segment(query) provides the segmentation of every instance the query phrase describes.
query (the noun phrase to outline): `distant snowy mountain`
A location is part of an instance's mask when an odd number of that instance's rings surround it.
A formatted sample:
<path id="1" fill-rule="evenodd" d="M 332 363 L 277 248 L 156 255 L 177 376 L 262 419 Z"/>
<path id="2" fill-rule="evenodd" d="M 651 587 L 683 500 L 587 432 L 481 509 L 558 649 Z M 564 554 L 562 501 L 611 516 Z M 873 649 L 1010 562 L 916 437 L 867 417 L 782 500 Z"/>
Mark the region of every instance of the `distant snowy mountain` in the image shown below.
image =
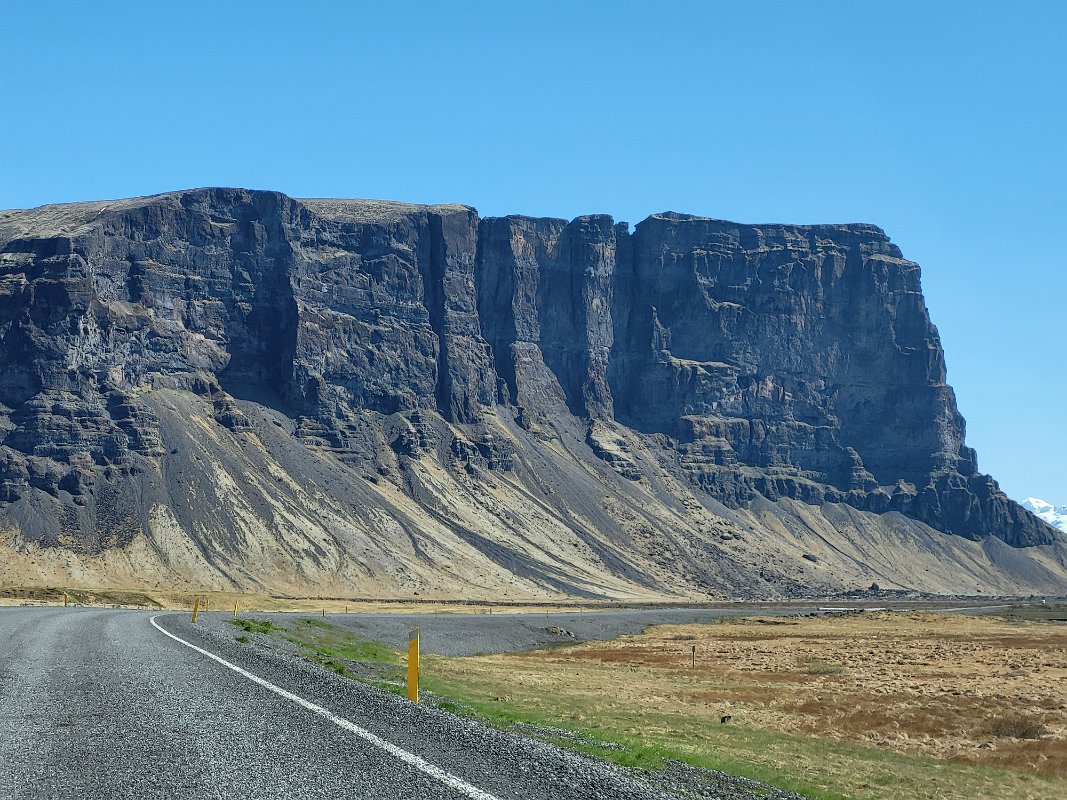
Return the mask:
<path id="1" fill-rule="evenodd" d="M 1061 530 L 1067 531 L 1067 505 L 1055 506 L 1048 502 L 1039 498 L 1029 497 L 1022 502 L 1022 506 L 1053 526 Z"/>

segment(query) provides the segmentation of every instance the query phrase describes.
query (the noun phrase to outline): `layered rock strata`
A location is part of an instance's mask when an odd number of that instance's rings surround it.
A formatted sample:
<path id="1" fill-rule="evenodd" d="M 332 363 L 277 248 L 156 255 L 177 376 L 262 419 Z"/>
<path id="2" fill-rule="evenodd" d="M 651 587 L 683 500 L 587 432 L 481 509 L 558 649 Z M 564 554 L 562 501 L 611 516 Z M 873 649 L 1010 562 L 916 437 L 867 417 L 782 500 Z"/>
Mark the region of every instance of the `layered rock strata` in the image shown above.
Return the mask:
<path id="1" fill-rule="evenodd" d="M 428 516 L 491 569 L 564 593 L 577 591 L 564 575 L 548 578 L 543 541 L 520 557 L 483 523 L 446 512 L 451 482 L 472 487 L 507 531 L 509 502 L 500 499 L 499 481 L 559 526 L 593 570 L 606 569 L 617 584 L 663 590 L 725 587 L 731 555 L 723 550 L 667 587 L 646 560 L 707 537 L 689 522 L 636 522 L 611 507 L 652 503 L 716 520 L 714 542 L 764 501 L 853 508 L 871 520 L 891 514 L 976 543 L 997 539 L 1014 548 L 1060 546 L 1056 531 L 1008 499 L 978 467 L 946 376 L 943 350 L 920 293 L 919 271 L 879 229 L 870 225 L 752 226 L 672 213 L 654 215 L 633 229 L 602 214 L 574 219 L 484 218 L 465 205 L 419 206 L 371 201 L 297 200 L 272 192 L 209 188 L 132 200 L 0 213 L 0 507 L 19 543 L 89 554 L 126 547 L 165 528 L 187 539 L 207 564 L 228 547 L 248 550 L 249 524 L 269 539 L 290 481 L 303 492 L 316 481 L 280 466 L 286 449 L 333 475 L 313 492 L 317 528 L 330 530 L 329 513 L 375 538 L 396 527 L 400 507 Z M 217 486 L 233 479 L 240 448 L 262 451 L 279 475 L 254 493 L 244 523 L 225 507 Z M 335 564 L 309 545 L 312 574 L 342 574 L 342 561 L 359 571 L 360 554 L 351 541 L 336 544 Z M 569 498 L 551 489 L 562 457 L 575 472 Z M 191 460 L 180 444 L 193 430 L 212 446 Z M 234 585 L 255 579 L 246 566 L 219 579 Z M 421 553 L 429 575 L 441 556 Z M 366 556 L 377 581 L 384 562 Z"/>

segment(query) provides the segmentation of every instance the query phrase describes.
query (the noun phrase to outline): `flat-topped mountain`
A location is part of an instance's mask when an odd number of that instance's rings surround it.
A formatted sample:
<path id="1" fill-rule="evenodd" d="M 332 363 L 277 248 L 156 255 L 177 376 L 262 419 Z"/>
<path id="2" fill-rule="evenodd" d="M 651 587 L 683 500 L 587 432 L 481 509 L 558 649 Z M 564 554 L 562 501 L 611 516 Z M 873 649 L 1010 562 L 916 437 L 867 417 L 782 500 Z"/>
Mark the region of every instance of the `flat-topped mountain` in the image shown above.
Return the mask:
<path id="1" fill-rule="evenodd" d="M 655 597 L 699 594 L 782 595 L 880 585 L 938 592 L 1061 593 L 1067 584 L 1064 535 L 1008 499 L 978 467 L 946 376 L 944 354 L 921 293 L 918 268 L 874 225 L 746 225 L 674 213 L 655 214 L 633 228 L 600 214 L 574 219 L 480 218 L 472 207 L 355 200 L 297 200 L 275 192 L 204 188 L 138 199 L 0 212 L 0 471 L 0 579 L 137 585 L 189 585 L 365 595 Z"/>

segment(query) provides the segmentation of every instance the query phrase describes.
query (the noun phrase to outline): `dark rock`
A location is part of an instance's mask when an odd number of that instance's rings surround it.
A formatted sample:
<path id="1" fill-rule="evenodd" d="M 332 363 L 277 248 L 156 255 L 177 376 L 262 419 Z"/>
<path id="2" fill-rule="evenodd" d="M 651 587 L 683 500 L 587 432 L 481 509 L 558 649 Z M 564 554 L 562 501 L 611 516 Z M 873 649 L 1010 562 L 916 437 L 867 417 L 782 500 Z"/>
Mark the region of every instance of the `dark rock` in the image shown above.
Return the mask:
<path id="1" fill-rule="evenodd" d="M 533 450 L 525 452 L 486 421 L 507 419 L 546 443 L 579 425 L 586 453 L 629 481 L 644 481 L 648 468 L 626 442 L 633 436 L 663 469 L 707 498 L 737 509 L 762 498 L 840 504 L 876 514 L 896 512 L 968 539 L 998 538 L 1015 547 L 1050 543 L 1055 531 L 1008 499 L 990 477 L 980 474 L 945 374 L 944 354 L 921 295 L 919 271 L 879 229 L 870 225 L 752 226 L 671 213 L 653 215 L 633 230 L 601 214 L 565 220 L 513 217 L 480 219 L 466 206 L 417 206 L 369 201 L 295 200 L 275 192 L 205 189 L 110 203 L 87 203 L 0 214 L 0 507 L 39 491 L 56 501 L 41 529 L 110 542 L 87 529 L 103 524 L 93 487 L 109 485 L 124 500 L 108 505 L 109 523 L 127 531 L 144 527 L 150 508 L 137 487 L 152 474 L 174 484 L 190 480 L 183 454 L 169 451 L 153 397 L 169 391 L 192 393 L 209 402 L 214 423 L 230 432 L 256 433 L 241 404 L 247 398 L 277 415 L 293 446 L 330 453 L 366 475 L 394 476 L 421 503 L 410 463 L 427 458 L 468 473 L 518 471 L 552 495 Z"/>

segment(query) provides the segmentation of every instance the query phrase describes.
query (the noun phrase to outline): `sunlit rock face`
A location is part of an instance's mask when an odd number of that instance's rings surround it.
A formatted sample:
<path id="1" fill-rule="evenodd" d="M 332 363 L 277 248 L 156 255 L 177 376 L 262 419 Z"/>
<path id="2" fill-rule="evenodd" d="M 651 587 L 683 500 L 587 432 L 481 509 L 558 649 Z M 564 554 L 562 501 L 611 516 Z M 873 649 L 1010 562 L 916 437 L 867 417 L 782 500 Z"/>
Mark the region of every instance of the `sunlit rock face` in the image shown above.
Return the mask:
<path id="1" fill-rule="evenodd" d="M 636 584 L 650 575 L 632 536 L 642 525 L 596 505 L 595 496 L 618 494 L 627 504 L 696 507 L 722 521 L 762 500 L 849 507 L 872 516 L 892 513 L 971 540 L 997 539 L 1017 548 L 1052 543 L 1055 530 L 1004 496 L 990 477 L 980 474 L 945 374 L 944 355 L 920 293 L 919 271 L 878 228 L 868 225 L 744 225 L 672 213 L 654 215 L 633 228 L 601 214 L 566 220 L 511 217 L 481 219 L 466 205 L 421 206 L 358 200 L 296 200 L 275 192 L 207 188 L 127 201 L 74 204 L 0 214 L 0 508 L 23 540 L 85 553 L 129 545 L 161 520 L 222 554 L 249 546 L 249 526 L 268 536 L 290 524 L 278 510 L 314 487 L 310 528 L 330 529 L 330 513 L 370 534 L 397 526 L 398 505 L 433 517 L 441 528 L 508 574 L 522 574 L 524 555 L 496 556 L 496 537 L 471 514 L 448 514 L 442 481 L 457 481 L 477 492 L 503 480 L 581 541 L 586 560 Z M 319 571 L 356 558 L 348 545 L 295 545 Z M 228 474 L 249 459 L 273 479 L 238 481 L 235 496 L 219 494 Z M 651 528 L 653 538 L 693 535 L 665 511 Z M 565 575 L 527 566 L 535 584 L 574 589 Z M 561 457 L 575 469 L 563 491 L 550 489 Z M 682 581 L 718 585 L 708 564 Z M 281 461 L 312 458 L 311 475 Z M 220 580 L 240 583 L 243 569 L 231 565 Z M 507 530 L 506 511 L 480 506 Z M 179 446 L 193 433 L 202 454 Z M 412 476 L 414 464 L 441 474 Z"/>

